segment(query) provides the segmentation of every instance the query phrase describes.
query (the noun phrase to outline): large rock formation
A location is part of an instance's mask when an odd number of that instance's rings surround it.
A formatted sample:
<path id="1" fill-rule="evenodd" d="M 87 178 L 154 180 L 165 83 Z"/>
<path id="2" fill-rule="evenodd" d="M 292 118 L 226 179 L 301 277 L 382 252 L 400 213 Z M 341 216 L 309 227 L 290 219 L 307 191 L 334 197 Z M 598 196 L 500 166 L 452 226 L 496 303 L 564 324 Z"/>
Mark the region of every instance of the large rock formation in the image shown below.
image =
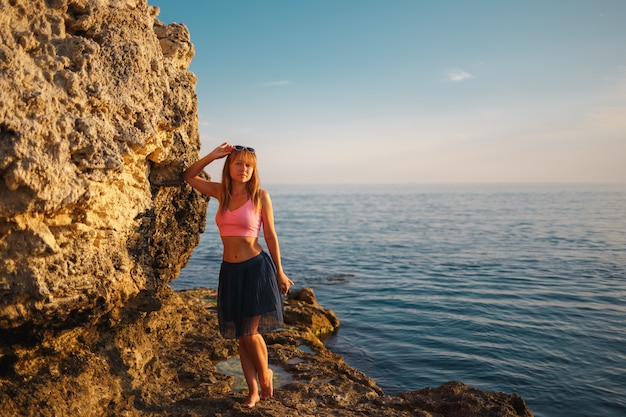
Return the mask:
<path id="1" fill-rule="evenodd" d="M 519 396 L 478 391 L 459 383 L 388 397 L 375 382 L 327 350 L 316 335 L 335 330 L 340 325 L 333 313 L 318 306 L 311 291 L 304 291 L 286 305 L 287 329 L 267 335 L 271 363 L 277 374 L 286 376 L 273 400 L 261 402 L 255 410 L 244 410 L 238 404 L 245 395 L 235 390 L 235 378 L 217 370 L 218 362 L 236 357 L 236 343 L 220 338 L 212 302 L 215 293 L 211 289 L 173 293 L 168 285 L 186 263 L 204 225 L 207 201 L 179 180 L 181 171 L 198 156 L 199 145 L 194 75 L 186 70 L 194 53 L 186 27 L 175 24 L 165 26 L 156 19 L 159 11 L 142 0 L 0 0 L 0 416 L 233 416 L 245 414 L 268 416 L 533 416 Z"/>
<path id="2" fill-rule="evenodd" d="M 198 240 L 198 231 L 203 224 L 206 202 L 181 184 L 180 173 L 185 164 L 197 157 L 199 146 L 194 74 L 186 70 L 194 53 L 187 29 L 181 25 L 165 26 L 154 19 L 158 11 L 141 0 L 0 0 L 0 233 L 0 328 L 15 329 L 36 326 L 74 326 L 97 320 L 143 292 L 155 292 L 175 278 Z"/>

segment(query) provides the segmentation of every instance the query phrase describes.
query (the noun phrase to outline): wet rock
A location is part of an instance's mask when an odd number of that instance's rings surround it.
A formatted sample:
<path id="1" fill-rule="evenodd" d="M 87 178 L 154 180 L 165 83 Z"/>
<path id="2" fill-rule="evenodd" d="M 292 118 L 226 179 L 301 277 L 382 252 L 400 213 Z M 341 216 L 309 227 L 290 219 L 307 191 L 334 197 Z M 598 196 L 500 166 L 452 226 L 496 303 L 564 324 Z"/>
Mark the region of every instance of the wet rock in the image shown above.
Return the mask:
<path id="1" fill-rule="evenodd" d="M 497 416 L 509 416 L 532 417 L 532 413 L 527 407 L 523 399 L 515 394 L 510 395 L 498 392 L 489 392 L 472 388 L 460 382 L 448 382 L 437 388 L 430 388 L 399 394 L 397 397 L 404 401 L 405 405 L 414 410 L 423 410 L 436 415 L 442 415 L 450 417 L 468 417 L 480 415 Z"/>
<path id="2" fill-rule="evenodd" d="M 311 288 L 304 288 L 290 294 L 286 302 L 285 317 L 285 325 L 297 328 L 302 328 L 311 330 L 317 336 L 336 332 L 340 326 L 340 322 L 333 311 L 322 308 L 318 304 L 314 293 Z"/>

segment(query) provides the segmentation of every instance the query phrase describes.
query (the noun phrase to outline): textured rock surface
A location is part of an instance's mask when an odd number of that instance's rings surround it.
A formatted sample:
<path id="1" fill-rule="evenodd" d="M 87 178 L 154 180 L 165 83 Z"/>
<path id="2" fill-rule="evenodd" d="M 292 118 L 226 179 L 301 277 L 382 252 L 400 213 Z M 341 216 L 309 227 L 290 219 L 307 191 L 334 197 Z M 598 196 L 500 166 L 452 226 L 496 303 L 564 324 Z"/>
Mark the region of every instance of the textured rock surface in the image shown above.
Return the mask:
<path id="1" fill-rule="evenodd" d="M 108 323 L 71 329 L 49 331 L 39 339 L 13 341 L 11 355 L 5 354 L 0 362 L 0 415 L 15 416 L 170 416 L 183 417 L 218 416 L 337 416 L 352 417 L 375 416 L 456 417 L 533 417 L 520 396 L 476 390 L 460 383 L 448 383 L 440 387 L 387 396 L 371 378 L 346 364 L 341 357 L 330 352 L 314 334 L 315 330 L 302 323 L 287 323 L 286 328 L 266 335 L 271 365 L 275 373 L 290 376 L 283 383 L 275 385 L 275 398 L 259 403 L 252 411 L 240 407 L 247 393 L 236 390 L 236 377 L 218 371 L 218 364 L 237 355 L 236 343 L 219 337 L 214 309 L 216 294 L 214 290 L 198 289 L 179 293 L 163 290 L 158 298 L 136 299 L 121 311 L 112 327 Z M 288 316 L 320 315 L 320 307 L 309 308 L 300 301 L 286 302 Z M 315 317 L 308 317 L 306 323 L 316 322 Z"/>
<path id="2" fill-rule="evenodd" d="M 144 291 L 155 292 L 175 278 L 198 240 L 198 231 L 203 225 L 206 202 L 180 183 L 179 174 L 188 161 L 196 158 L 199 145 L 194 75 L 186 70 L 194 51 L 186 28 L 181 25 L 164 26 L 154 18 L 158 11 L 140 0 L 27 0 L 0 0 L 0 329 L 56 324 L 63 326 L 92 322 Z"/>
<path id="3" fill-rule="evenodd" d="M 213 309 L 215 291 L 199 290 L 174 293 L 167 284 L 176 277 L 195 246 L 204 225 L 207 201 L 180 181 L 180 173 L 197 155 L 199 145 L 194 75 L 186 71 L 194 52 L 185 26 L 162 24 L 155 18 L 158 12 L 143 0 L 0 0 L 0 416 L 239 416 L 533 416 L 519 396 L 485 392 L 456 383 L 391 397 L 385 395 L 375 382 L 326 349 L 316 335 L 336 330 L 340 323 L 332 312 L 319 307 L 311 290 L 303 290 L 286 303 L 286 329 L 266 335 L 271 363 L 277 375 L 287 375 L 272 400 L 264 401 L 251 411 L 240 408 L 245 394 L 234 389 L 236 378 L 218 370 L 218 363 L 236 357 L 236 343 L 220 338 Z"/>

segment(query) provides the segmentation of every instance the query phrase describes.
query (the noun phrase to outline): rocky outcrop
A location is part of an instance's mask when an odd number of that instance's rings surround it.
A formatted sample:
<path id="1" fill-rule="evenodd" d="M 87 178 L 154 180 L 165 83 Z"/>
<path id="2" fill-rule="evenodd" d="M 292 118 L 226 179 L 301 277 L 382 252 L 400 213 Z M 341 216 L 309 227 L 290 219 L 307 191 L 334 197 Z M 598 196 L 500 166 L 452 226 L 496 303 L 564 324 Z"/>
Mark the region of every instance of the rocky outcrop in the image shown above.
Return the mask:
<path id="1" fill-rule="evenodd" d="M 476 390 L 460 383 L 449 383 L 435 389 L 427 389 L 388 396 L 368 376 L 346 364 L 341 357 L 329 351 L 313 333 L 319 329 L 307 328 L 305 323 L 321 322 L 320 316 L 335 316 L 329 311 L 321 312 L 320 307 L 302 301 L 288 300 L 285 307 L 288 317 L 307 317 L 304 323 L 287 322 L 285 328 L 266 335 L 271 365 L 276 377 L 274 398 L 261 402 L 252 410 L 241 408 L 247 394 L 239 389 L 236 376 L 220 370 L 220 364 L 230 359 L 238 363 L 236 342 L 219 337 L 215 308 L 216 292 L 207 288 L 178 292 L 162 291 L 159 299 L 130 303 L 120 313 L 114 326 L 108 323 L 71 329 L 50 331 L 40 340 L 14 341 L 10 355 L 3 355 L 0 377 L 0 415 L 15 416 L 171 416 L 182 417 L 255 415 L 260 416 L 333 416 L 352 417 L 375 416 L 454 417 L 533 417 L 520 396 Z"/>
<path id="2" fill-rule="evenodd" d="M 141 0 L 0 0 L 0 328 L 14 329 L 56 325 L 62 328 L 96 321 L 144 291 L 154 293 L 176 277 L 198 241 L 198 232 L 203 226 L 206 201 L 180 184 L 180 172 L 189 161 L 196 158 L 199 147 L 195 76 L 186 69 L 195 53 L 184 25 L 165 26 L 154 18 L 158 11 Z"/>
<path id="3" fill-rule="evenodd" d="M 254 410 L 244 410 L 238 405 L 245 395 L 236 389 L 236 377 L 218 369 L 219 364 L 236 358 L 236 343 L 220 338 L 213 308 L 215 291 L 204 289 L 174 293 L 168 285 L 186 263 L 204 225 L 207 201 L 180 180 L 180 172 L 198 156 L 199 142 L 194 75 L 186 70 L 194 53 L 186 27 L 175 24 L 165 26 L 156 19 L 159 11 L 142 0 L 0 0 L 0 405 L 1 416 L 233 416 L 245 414 L 271 416 L 532 416 L 518 396 L 478 391 L 458 383 L 389 397 L 374 382 L 327 349 L 316 335 L 336 331 L 340 323 L 333 313 L 318 305 L 311 289 L 294 295 L 286 304 L 286 329 L 266 335 L 271 363 L 279 379 L 274 399 L 260 403 Z"/>
<path id="4" fill-rule="evenodd" d="M 318 305 L 313 289 L 309 288 L 304 288 L 289 295 L 289 308 L 285 310 L 285 322 L 290 323 L 303 329 L 312 331 L 317 336 L 322 336 L 326 334 L 335 333 L 340 326 L 340 322 L 332 310 L 328 310 Z"/>

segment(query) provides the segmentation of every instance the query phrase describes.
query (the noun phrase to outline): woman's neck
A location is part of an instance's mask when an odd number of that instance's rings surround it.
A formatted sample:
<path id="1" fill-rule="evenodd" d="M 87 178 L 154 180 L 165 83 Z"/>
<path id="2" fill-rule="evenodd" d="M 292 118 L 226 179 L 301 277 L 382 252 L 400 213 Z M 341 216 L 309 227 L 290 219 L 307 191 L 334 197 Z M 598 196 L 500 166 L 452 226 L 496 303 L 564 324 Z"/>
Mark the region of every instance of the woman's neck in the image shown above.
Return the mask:
<path id="1" fill-rule="evenodd" d="M 231 192 L 231 196 L 236 197 L 247 195 L 248 193 L 247 187 L 244 185 L 240 186 L 236 186 L 232 188 Z"/>

